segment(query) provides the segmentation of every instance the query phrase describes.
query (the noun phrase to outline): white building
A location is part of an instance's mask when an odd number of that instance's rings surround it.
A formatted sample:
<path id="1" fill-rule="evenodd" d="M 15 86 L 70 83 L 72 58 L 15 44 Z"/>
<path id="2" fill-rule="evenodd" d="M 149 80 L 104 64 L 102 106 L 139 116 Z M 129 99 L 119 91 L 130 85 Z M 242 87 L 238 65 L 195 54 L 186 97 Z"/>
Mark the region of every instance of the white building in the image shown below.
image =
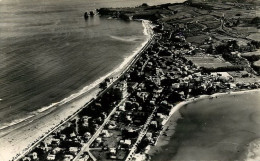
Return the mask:
<path id="1" fill-rule="evenodd" d="M 50 154 L 47 156 L 47 160 L 55 160 L 55 158 L 56 156 L 52 154 Z"/>

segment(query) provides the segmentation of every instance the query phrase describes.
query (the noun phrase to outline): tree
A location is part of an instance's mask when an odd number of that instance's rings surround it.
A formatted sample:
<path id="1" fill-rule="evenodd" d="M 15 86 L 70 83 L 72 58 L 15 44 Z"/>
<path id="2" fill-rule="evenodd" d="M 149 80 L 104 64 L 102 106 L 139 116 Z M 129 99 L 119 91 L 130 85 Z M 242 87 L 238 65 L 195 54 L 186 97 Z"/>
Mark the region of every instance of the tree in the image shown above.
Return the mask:
<path id="1" fill-rule="evenodd" d="M 253 40 L 249 43 L 253 45 L 258 49 L 260 48 L 260 42 L 258 41 Z"/>
<path id="2" fill-rule="evenodd" d="M 121 13 L 119 15 L 120 20 L 121 19 L 127 21 L 131 20 L 130 19 L 128 15 Z"/>
<path id="3" fill-rule="evenodd" d="M 251 24 L 260 24 L 260 18 L 258 17 L 256 17 L 251 20 Z"/>
<path id="4" fill-rule="evenodd" d="M 144 3 L 140 6 L 144 7 L 148 7 L 149 5 L 146 3 Z"/>
<path id="5" fill-rule="evenodd" d="M 114 100 L 116 101 L 121 100 L 123 97 L 122 91 L 118 88 L 116 88 L 113 90 Z"/>

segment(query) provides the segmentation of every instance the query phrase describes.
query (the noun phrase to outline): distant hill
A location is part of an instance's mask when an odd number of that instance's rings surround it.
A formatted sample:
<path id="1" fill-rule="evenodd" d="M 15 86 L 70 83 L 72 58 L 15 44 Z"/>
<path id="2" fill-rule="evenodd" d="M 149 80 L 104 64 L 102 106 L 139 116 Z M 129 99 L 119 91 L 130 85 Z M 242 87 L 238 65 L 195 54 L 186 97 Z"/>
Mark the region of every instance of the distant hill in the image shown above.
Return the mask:
<path id="1" fill-rule="evenodd" d="M 189 0 L 187 1 L 198 2 L 226 2 L 241 3 L 248 3 L 260 5 L 260 1 L 258 0 Z"/>

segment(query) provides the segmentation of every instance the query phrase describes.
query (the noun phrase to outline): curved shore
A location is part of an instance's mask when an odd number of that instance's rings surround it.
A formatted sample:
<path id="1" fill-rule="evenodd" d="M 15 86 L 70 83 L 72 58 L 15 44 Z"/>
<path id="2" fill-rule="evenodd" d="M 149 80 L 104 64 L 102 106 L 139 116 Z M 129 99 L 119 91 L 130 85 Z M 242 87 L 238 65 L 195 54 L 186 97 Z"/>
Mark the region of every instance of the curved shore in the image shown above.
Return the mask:
<path id="1" fill-rule="evenodd" d="M 206 144 L 210 144 L 210 138 L 209 141 L 205 142 L 208 139 L 202 139 L 211 134 L 204 132 L 207 131 L 207 127 L 199 127 L 203 125 L 197 125 L 193 121 L 192 114 L 195 113 L 194 119 L 200 119 L 196 117 L 198 115 L 203 116 L 198 122 L 205 122 L 210 126 L 209 122 L 217 116 L 217 121 L 221 117 L 225 117 L 221 113 L 227 110 L 232 110 L 226 113 L 227 116 L 233 112 L 231 107 L 230 108 L 225 108 L 219 111 L 220 115 L 219 117 L 216 111 L 209 113 L 210 110 L 218 110 L 222 104 L 217 104 L 217 107 L 205 106 L 205 104 L 209 105 L 211 103 L 206 103 L 202 104 L 201 102 L 206 101 L 206 102 L 215 100 L 217 101 L 219 100 L 214 98 L 222 98 L 221 100 L 225 99 L 228 94 L 229 99 L 232 95 L 236 98 L 245 94 L 259 94 L 260 89 L 253 90 L 248 90 L 232 92 L 221 93 L 217 93 L 212 95 L 204 95 L 197 98 L 192 98 L 182 102 L 178 104 L 172 108 L 171 113 L 162 131 L 157 143 L 155 147 L 152 147 L 149 153 L 151 160 L 158 160 L 159 158 L 168 159 L 170 158 L 176 160 L 188 160 L 184 156 L 188 149 L 193 147 L 194 154 L 186 155 L 192 157 L 194 156 L 193 160 L 200 158 L 201 160 L 210 159 L 211 156 L 214 159 L 219 159 L 217 149 L 218 143 L 214 148 L 215 144 L 209 145 L 212 146 L 213 152 L 208 149 L 209 156 L 201 154 L 202 157 L 206 156 L 210 158 L 201 158 L 195 154 L 197 149 L 200 149 L 197 151 L 203 152 L 203 146 L 209 146 Z M 240 133 L 231 135 L 231 139 L 229 135 L 225 134 L 225 129 L 222 134 L 224 138 L 217 136 L 219 140 L 221 138 L 227 142 L 234 137 L 235 138 L 241 135 Z M 240 152 L 243 150 L 243 154 L 240 153 L 239 159 L 245 159 L 247 154 L 247 149 L 239 146 Z M 222 130 L 221 125 L 222 127 L 221 120 L 215 124 L 210 128 L 218 127 Z M 181 132 L 187 126 L 192 126 L 192 127 L 188 128 L 185 134 Z M 240 116 L 232 115 L 235 117 L 228 117 L 226 118 L 235 119 Z M 242 142 L 243 139 L 238 139 L 237 142 Z M 215 113 L 213 118 L 211 117 L 211 113 Z M 217 134 L 219 129 L 214 129 Z M 207 119 L 203 120 L 203 119 L 204 115 Z M 224 106 L 226 105 L 224 100 L 223 105 Z M 199 130 L 203 129 L 204 133 Z M 230 125 L 233 121 L 229 121 Z M 240 125 L 238 121 L 236 125 Z M 227 124 L 225 128 L 229 128 Z M 194 123 L 194 129 L 192 129 Z M 199 146 L 196 149 L 195 146 Z M 202 105 L 199 106 L 200 102 Z M 208 117 L 210 118 L 208 122 Z M 248 138 L 251 139 L 251 136 Z M 243 135 L 244 137 L 249 139 Z M 214 138 L 214 136 L 211 137 Z"/>
<path id="2" fill-rule="evenodd" d="M 95 84 L 88 92 L 84 93 L 78 97 L 66 103 L 62 109 L 56 109 L 47 114 L 41 118 L 34 120 L 27 125 L 21 128 L 15 130 L 7 135 L 2 136 L 0 139 L 1 144 L 7 146 L 0 146 L 0 160 L 3 161 L 13 160 L 17 160 L 26 154 L 35 146 L 46 137 L 51 133 L 64 124 L 79 113 L 82 109 L 87 107 L 86 102 L 90 102 L 104 92 L 99 89 L 99 84 Z M 151 29 L 150 21 L 142 21 L 144 28 L 144 34 L 147 34 L 147 39 L 133 54 L 126 58 L 123 63 L 122 63 L 111 72 L 99 79 L 101 83 L 106 77 L 113 78 L 113 82 L 108 86 L 111 87 L 131 66 L 139 57 L 140 53 L 146 49 L 149 45 L 153 39 L 153 33 Z"/>

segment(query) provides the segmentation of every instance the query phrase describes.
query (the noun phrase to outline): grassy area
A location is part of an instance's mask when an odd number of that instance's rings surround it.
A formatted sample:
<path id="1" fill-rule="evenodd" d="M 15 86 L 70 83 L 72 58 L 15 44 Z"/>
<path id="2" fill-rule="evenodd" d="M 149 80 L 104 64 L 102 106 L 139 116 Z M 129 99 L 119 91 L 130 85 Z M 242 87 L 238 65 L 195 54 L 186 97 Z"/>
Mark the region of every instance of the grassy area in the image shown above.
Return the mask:
<path id="1" fill-rule="evenodd" d="M 106 146 L 110 148 L 117 148 L 120 140 L 122 139 L 122 132 L 118 130 L 108 130 L 109 133 L 113 135 L 112 136 L 105 138 L 103 138 L 104 147 L 105 146 Z"/>
<path id="2" fill-rule="evenodd" d="M 95 156 L 98 161 L 111 161 L 120 160 L 124 160 L 126 157 L 128 153 L 128 150 L 124 150 L 120 149 L 122 150 L 117 150 L 116 155 L 116 159 L 111 159 L 110 156 L 108 149 L 107 151 L 101 150 L 91 150 L 91 153 Z"/>
<path id="3" fill-rule="evenodd" d="M 232 66 L 232 64 L 228 62 L 226 62 L 217 57 L 211 56 L 188 56 L 190 57 L 185 57 L 189 60 L 190 60 L 196 65 L 200 67 L 211 68 L 216 68 L 221 67 Z"/>
<path id="4" fill-rule="evenodd" d="M 259 72 L 260 70 L 260 60 L 259 60 L 255 62 L 254 61 L 253 65 Z"/>
<path id="5" fill-rule="evenodd" d="M 258 51 L 250 52 L 242 53 L 241 56 L 246 57 L 250 57 L 255 55 L 256 56 L 260 56 L 260 50 L 256 50 Z"/>

